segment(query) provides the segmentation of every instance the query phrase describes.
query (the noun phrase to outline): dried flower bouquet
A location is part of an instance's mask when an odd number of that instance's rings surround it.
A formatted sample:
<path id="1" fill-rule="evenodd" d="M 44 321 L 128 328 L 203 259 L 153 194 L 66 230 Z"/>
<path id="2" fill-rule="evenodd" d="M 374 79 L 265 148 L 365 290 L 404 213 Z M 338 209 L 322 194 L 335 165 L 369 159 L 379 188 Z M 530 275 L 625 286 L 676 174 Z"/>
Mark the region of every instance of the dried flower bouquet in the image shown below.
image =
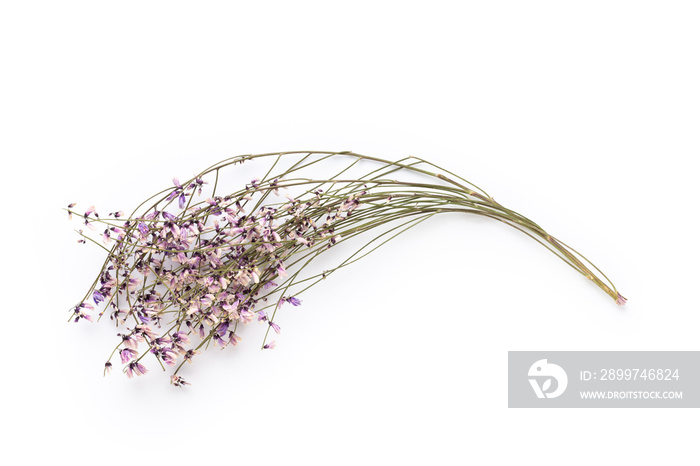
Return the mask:
<path id="1" fill-rule="evenodd" d="M 533 221 L 501 205 L 480 188 L 454 174 L 419 158 L 410 157 L 394 162 L 350 152 L 305 151 L 236 156 L 212 166 L 185 182 L 173 178 L 173 186 L 147 199 L 127 217 L 120 211 L 100 217 L 94 207 L 78 211 L 72 203 L 68 207 L 69 216 L 79 216 L 84 226 L 96 232 L 96 240 L 80 229 L 80 243 L 93 242 L 108 252 L 99 274 L 82 300 L 71 311 L 71 319 L 92 321 L 96 305 L 101 308 L 97 320 L 107 313 L 118 329 L 118 342 L 104 367 L 109 372 L 117 355 L 128 378 L 148 372 L 142 361 L 149 352 L 163 368 L 172 367 L 171 383 L 179 387 L 188 383 L 177 373 L 210 343 L 222 348 L 239 344 L 238 326 L 257 321 L 267 326 L 262 349 L 274 348 L 276 341 L 269 341 L 270 331 L 281 332 L 275 318 L 282 305 L 300 306 L 299 295 L 340 268 L 350 264 L 406 230 L 439 213 L 467 213 L 492 218 L 517 229 L 535 239 L 607 293 L 620 306 L 626 301 L 602 272 L 580 254 L 552 236 Z M 328 249 L 371 230 L 375 234 L 337 267 L 306 275 L 313 260 Z M 220 183 L 233 167 L 267 160 L 267 173 L 234 192 L 222 192 Z M 370 165 L 370 172 L 357 171 Z M 323 176 L 308 176 L 317 171 Z"/>

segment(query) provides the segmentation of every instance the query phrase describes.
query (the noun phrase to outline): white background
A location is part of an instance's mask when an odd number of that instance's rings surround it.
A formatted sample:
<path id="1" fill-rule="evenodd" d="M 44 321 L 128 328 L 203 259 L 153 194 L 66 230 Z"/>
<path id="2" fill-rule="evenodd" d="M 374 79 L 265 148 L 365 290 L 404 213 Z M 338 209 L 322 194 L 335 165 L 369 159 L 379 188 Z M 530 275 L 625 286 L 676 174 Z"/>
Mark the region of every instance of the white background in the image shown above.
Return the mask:
<path id="1" fill-rule="evenodd" d="M 354 2 L 2 2 L 0 9 L 0 149 L 3 160 L 3 348 L 0 455 L 12 465 L 62 459 L 74 464 L 344 464 L 555 464 L 697 464 L 696 410 L 516 410 L 507 408 L 507 350 L 699 350 L 697 177 L 700 113 L 700 8 L 696 2 L 608 1 Z M 109 323 L 66 324 L 69 309 L 90 285 L 102 258 L 98 248 L 79 245 L 62 208 L 70 202 L 97 206 L 100 212 L 131 208 L 157 190 L 231 155 L 296 149 L 347 150 L 394 159 L 415 154 L 442 165 L 483 187 L 503 204 L 526 215 L 589 257 L 609 275 L 630 302 L 624 309 L 529 238 L 496 222 L 448 216 L 425 223 L 304 295 L 304 305 L 279 316 L 283 331 L 275 351 L 258 351 L 262 327 L 252 327 L 236 350 L 209 350 L 184 373 L 194 385 L 179 391 L 154 366 L 148 375 L 129 381 L 119 371 L 104 379 L 101 367 L 116 341 Z"/>

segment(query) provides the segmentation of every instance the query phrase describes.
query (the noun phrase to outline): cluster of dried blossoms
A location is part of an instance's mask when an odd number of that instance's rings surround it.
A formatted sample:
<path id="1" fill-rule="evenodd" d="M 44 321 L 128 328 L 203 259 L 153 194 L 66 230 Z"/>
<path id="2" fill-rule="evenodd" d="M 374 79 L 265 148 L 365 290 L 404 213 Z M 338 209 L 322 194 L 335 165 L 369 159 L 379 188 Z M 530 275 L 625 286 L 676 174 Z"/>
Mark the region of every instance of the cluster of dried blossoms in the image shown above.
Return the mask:
<path id="1" fill-rule="evenodd" d="M 239 344 L 238 326 L 256 321 L 267 326 L 262 349 L 274 348 L 275 341 L 268 341 L 269 331 L 281 332 L 275 318 L 282 304 L 301 305 L 298 295 L 336 270 L 352 263 L 407 229 L 441 212 L 468 213 L 493 218 L 520 230 L 534 238 L 596 284 L 621 305 L 626 302 L 609 280 L 591 263 L 530 220 L 498 204 L 482 190 L 463 179 L 421 159 L 411 157 L 394 162 L 347 152 L 291 152 L 232 157 L 211 167 L 184 183 L 173 178 L 174 186 L 144 201 L 129 217 L 118 211 L 101 218 L 93 206 L 81 212 L 72 204 L 68 206 L 69 216 L 78 215 L 85 226 L 101 236 L 95 240 L 79 229 L 81 243 L 94 242 L 109 253 L 100 273 L 81 302 L 72 309 L 72 320 L 93 320 L 94 305 L 99 306 L 98 319 L 107 313 L 119 330 L 118 343 L 104 367 L 109 372 L 117 355 L 127 377 L 148 372 L 142 361 L 149 352 L 163 368 L 174 367 L 170 382 L 178 387 L 187 383 L 177 372 L 210 344 L 223 348 Z M 375 236 L 335 268 L 306 276 L 301 274 L 318 255 L 337 244 L 376 228 Z M 236 165 L 261 160 L 273 161 L 265 176 L 251 181 L 243 189 L 222 195 L 218 190 L 223 171 Z M 328 163 L 345 163 L 332 177 L 304 177 L 307 172 Z M 395 178 L 400 172 L 423 178 L 418 181 L 400 181 Z M 358 175 L 352 173 L 369 162 L 374 170 Z M 291 294 L 293 284 L 304 287 Z"/>

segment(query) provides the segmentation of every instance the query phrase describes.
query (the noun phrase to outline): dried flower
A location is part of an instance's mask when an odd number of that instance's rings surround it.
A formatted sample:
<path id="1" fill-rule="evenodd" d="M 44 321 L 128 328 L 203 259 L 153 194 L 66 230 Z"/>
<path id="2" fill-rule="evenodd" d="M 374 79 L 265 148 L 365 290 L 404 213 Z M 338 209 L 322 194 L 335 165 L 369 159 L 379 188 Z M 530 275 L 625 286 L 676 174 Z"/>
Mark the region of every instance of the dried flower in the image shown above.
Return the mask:
<path id="1" fill-rule="evenodd" d="M 417 157 L 393 162 L 349 152 L 290 152 L 233 157 L 211 167 L 182 183 L 175 177 L 164 195 L 149 198 L 144 208 L 127 215 L 118 210 L 101 219 L 92 205 L 82 213 L 74 210 L 75 203 L 68 204 L 68 216 L 75 214 L 90 230 L 100 231 L 97 242 L 78 231 L 84 244 L 86 237 L 108 251 L 107 259 L 94 283 L 79 304 L 72 309 L 71 320 L 92 320 L 90 300 L 105 309 L 118 328 L 132 327 L 120 331 L 117 345 L 105 366 L 105 374 L 112 368 L 111 360 L 117 353 L 128 378 L 149 372 L 140 361 L 150 352 L 163 368 L 174 367 L 170 382 L 178 388 L 188 384 L 177 372 L 211 343 L 222 348 L 239 344 L 238 327 L 255 321 L 267 323 L 262 349 L 274 349 L 275 341 L 266 342 L 270 331 L 280 334 L 278 313 L 284 303 L 301 306 L 300 293 L 404 231 L 442 212 L 482 215 L 494 219 L 526 233 L 591 280 L 622 306 L 626 301 L 605 276 L 588 261 L 528 219 L 504 207 L 478 187 Z M 319 255 L 352 237 L 377 232 L 358 251 L 336 267 L 315 273 L 306 268 Z M 237 190 L 222 193 L 221 172 L 243 163 L 255 163 L 272 159 L 272 167 L 260 171 L 268 175 L 254 179 Z M 348 160 L 347 167 L 320 180 L 304 175 L 305 168 L 339 160 Z M 400 180 L 402 172 L 425 177 L 423 182 Z M 368 164 L 373 165 L 368 172 L 360 172 Z M 215 178 L 210 186 L 206 178 Z"/>
<path id="2" fill-rule="evenodd" d="M 182 387 L 185 385 L 190 385 L 189 383 L 185 381 L 185 379 L 180 376 L 175 375 L 171 375 L 171 384 L 177 387 Z"/>
<path id="3" fill-rule="evenodd" d="M 142 375 L 147 373 L 148 371 L 144 366 L 136 361 L 132 361 L 134 362 L 129 363 L 126 370 L 126 375 L 130 378 L 132 378 L 134 374 L 138 376 Z"/>
<path id="4" fill-rule="evenodd" d="M 287 298 L 283 298 L 283 301 L 285 301 L 293 305 L 294 306 L 300 306 L 302 301 L 295 297 L 289 297 Z"/>
<path id="5" fill-rule="evenodd" d="M 134 350 L 130 348 L 124 348 L 119 351 L 120 356 L 121 360 L 122 363 L 126 363 L 138 355 L 138 353 Z"/>
<path id="6" fill-rule="evenodd" d="M 625 304 L 627 301 L 626 297 L 625 299 L 618 291 L 617 296 L 616 303 L 621 306 Z"/>
<path id="7" fill-rule="evenodd" d="M 274 349 L 276 346 L 276 341 L 271 341 L 271 342 L 264 345 L 263 344 L 263 349 Z"/>

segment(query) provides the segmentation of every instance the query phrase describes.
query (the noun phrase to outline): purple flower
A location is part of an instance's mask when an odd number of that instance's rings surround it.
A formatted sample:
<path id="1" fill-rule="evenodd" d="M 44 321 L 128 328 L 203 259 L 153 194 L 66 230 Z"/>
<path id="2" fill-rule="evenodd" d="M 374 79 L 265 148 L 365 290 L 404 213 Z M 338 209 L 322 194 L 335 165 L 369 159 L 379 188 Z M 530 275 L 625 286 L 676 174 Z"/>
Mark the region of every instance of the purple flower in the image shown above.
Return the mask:
<path id="1" fill-rule="evenodd" d="M 223 336 L 226 332 L 228 330 L 229 324 L 228 322 L 222 322 L 218 327 L 217 329 L 217 333 L 219 336 Z"/>
<path id="2" fill-rule="evenodd" d="M 295 297 L 287 297 L 289 298 L 284 298 L 285 301 L 293 305 L 293 306 L 297 306 L 301 305 L 301 300 Z"/>
<path id="3" fill-rule="evenodd" d="M 188 349 L 184 356 L 184 360 L 188 362 L 188 363 L 192 363 L 192 358 L 193 358 L 195 354 L 199 353 L 199 351 L 197 351 L 190 349 L 189 351 Z"/>
<path id="4" fill-rule="evenodd" d="M 195 184 L 198 185 L 198 194 L 201 195 L 202 193 L 202 188 L 203 184 L 208 184 L 208 182 L 203 180 L 199 177 L 197 177 L 195 181 Z"/>
<path id="5" fill-rule="evenodd" d="M 184 385 L 189 385 L 191 384 L 187 382 L 181 377 L 176 375 L 172 375 L 171 378 L 171 384 L 177 387 L 184 387 Z"/>
<path id="6" fill-rule="evenodd" d="M 177 178 L 173 178 L 173 183 L 177 189 L 173 190 L 167 198 L 168 202 L 172 200 L 179 195 L 178 203 L 180 208 L 183 208 L 186 202 L 186 198 L 183 187 Z"/>
<path id="7" fill-rule="evenodd" d="M 276 346 L 276 340 L 275 342 L 274 340 L 269 343 L 264 345 L 263 348 L 264 349 L 274 349 Z"/>
<path id="8" fill-rule="evenodd" d="M 81 318 L 87 320 L 91 322 L 93 321 L 91 316 L 82 311 L 83 308 L 92 310 L 95 308 L 91 304 L 87 303 L 81 303 L 75 307 L 74 312 L 75 317 L 74 322 L 78 323 Z"/>
<path id="9" fill-rule="evenodd" d="M 145 236 L 148 235 L 149 231 L 149 229 L 147 225 L 145 223 L 141 222 L 138 224 L 138 228 L 141 233 Z"/>
<path id="10" fill-rule="evenodd" d="M 177 221 L 177 217 L 176 217 L 170 213 L 163 210 L 162 215 L 165 219 L 170 221 L 175 222 Z"/>
<path id="11" fill-rule="evenodd" d="M 74 310 L 75 316 L 74 322 L 78 323 L 81 318 L 87 320 L 91 322 L 93 321 L 92 317 L 89 315 L 84 313 L 79 307 Z"/>
<path id="12" fill-rule="evenodd" d="M 258 316 L 258 321 L 268 321 L 266 313 L 263 311 L 259 311 L 257 312 Z"/>
<path id="13" fill-rule="evenodd" d="M 188 337 L 186 332 L 182 331 L 179 331 L 173 334 L 173 340 L 176 342 L 184 344 L 189 344 L 190 342 L 189 337 Z"/>
<path id="14" fill-rule="evenodd" d="M 223 348 L 229 343 L 226 341 L 217 333 L 218 334 L 214 334 L 213 339 L 216 345 L 221 346 L 219 347 Z"/>
<path id="15" fill-rule="evenodd" d="M 138 324 L 140 325 L 136 325 L 134 330 L 140 334 L 141 335 L 148 338 L 148 339 L 153 340 L 157 337 L 156 336 L 152 329 L 148 326 L 143 324 Z"/>
<path id="16" fill-rule="evenodd" d="M 147 373 L 148 371 L 144 366 L 139 363 L 135 361 L 132 361 L 127 368 L 126 373 L 129 378 L 132 378 L 135 373 L 138 376 L 142 375 Z"/>
<path id="17" fill-rule="evenodd" d="M 255 314 L 252 312 L 248 310 L 242 310 L 240 313 L 240 321 L 244 323 L 245 324 L 252 322 L 254 320 Z"/>
<path id="18" fill-rule="evenodd" d="M 170 366 L 174 366 L 176 364 L 177 354 L 172 348 L 164 348 L 161 352 L 161 357 L 162 359 L 166 364 Z"/>
<path id="19" fill-rule="evenodd" d="M 156 218 L 160 213 L 160 211 L 154 210 L 155 211 L 151 212 L 144 216 L 144 219 L 148 220 L 152 220 Z"/>
<path id="20" fill-rule="evenodd" d="M 241 338 L 241 337 L 232 332 L 229 332 L 229 343 L 235 346 L 240 342 Z"/>
<path id="21" fill-rule="evenodd" d="M 160 346 L 170 344 L 172 340 L 171 339 L 170 337 L 166 336 L 162 337 L 160 337 L 153 340 L 153 343 L 156 345 Z"/>
<path id="22" fill-rule="evenodd" d="M 119 351 L 122 363 L 126 363 L 139 354 L 135 351 L 129 348 L 126 348 Z"/>
<path id="23" fill-rule="evenodd" d="M 124 230 L 118 227 L 111 227 L 110 230 L 116 234 L 117 234 L 117 238 L 118 240 L 122 240 L 124 237 Z"/>
<path id="24" fill-rule="evenodd" d="M 99 290 L 95 290 L 93 294 L 93 297 L 95 304 L 99 304 L 100 302 L 104 301 L 105 297 L 103 295 Z"/>
<path id="25" fill-rule="evenodd" d="M 122 344 L 127 348 L 133 349 L 137 349 L 138 345 L 138 344 L 137 340 L 133 337 L 128 335 L 121 335 L 122 339 Z"/>
<path id="26" fill-rule="evenodd" d="M 278 334 L 280 333 L 280 326 L 275 323 L 271 321 L 270 320 L 269 324 L 272 329 Z"/>

